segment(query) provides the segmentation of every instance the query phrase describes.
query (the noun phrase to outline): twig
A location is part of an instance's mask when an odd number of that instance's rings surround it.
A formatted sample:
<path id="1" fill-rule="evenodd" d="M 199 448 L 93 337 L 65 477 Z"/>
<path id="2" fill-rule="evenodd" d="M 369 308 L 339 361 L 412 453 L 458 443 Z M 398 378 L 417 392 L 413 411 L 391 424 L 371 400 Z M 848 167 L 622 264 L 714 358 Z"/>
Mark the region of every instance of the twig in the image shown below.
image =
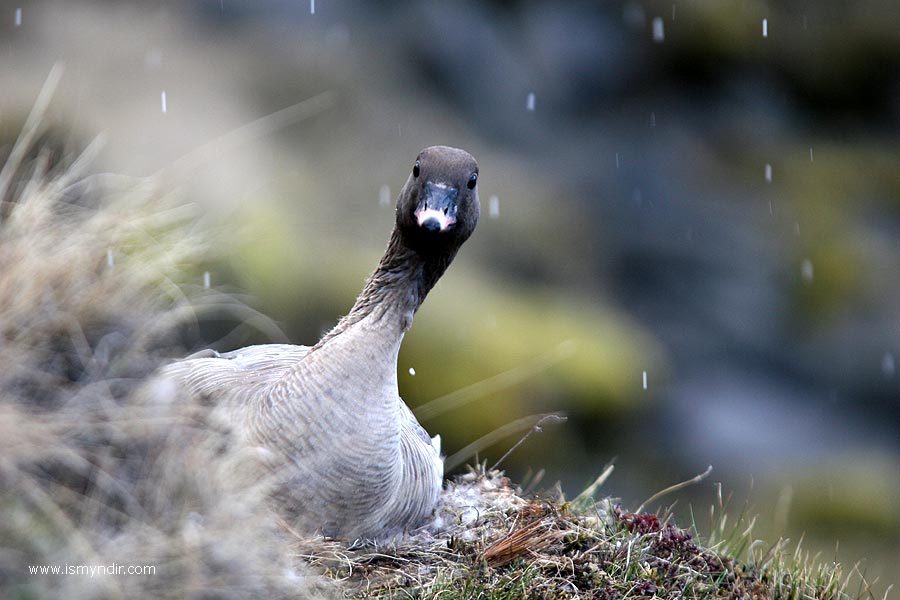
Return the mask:
<path id="1" fill-rule="evenodd" d="M 336 103 L 337 95 L 334 91 L 325 91 L 293 105 L 254 120 L 202 145 L 179 158 L 152 176 L 155 180 L 171 176 L 178 177 L 212 162 L 214 158 L 254 140 L 262 138 L 295 123 L 305 120 L 319 114 L 332 107 Z"/>
<path id="2" fill-rule="evenodd" d="M 566 421 L 566 417 L 560 414 L 552 413 L 541 417 L 522 438 L 507 451 L 491 468 L 491 470 L 496 470 L 502 462 L 527 440 L 532 434 L 543 431 L 540 426 L 546 422 L 550 422 L 553 424 L 561 423 Z"/>
<path id="3" fill-rule="evenodd" d="M 589 502 L 594 496 L 596 492 L 610 476 L 614 470 L 614 464 L 609 463 L 593 483 L 586 488 L 577 496 L 572 501 L 572 505 L 579 505 L 584 502 Z"/>
<path id="4" fill-rule="evenodd" d="M 670 486 L 656 493 L 642 503 L 634 512 L 638 513 L 641 512 L 646 505 L 657 500 L 662 497 L 668 494 L 679 490 L 691 485 L 698 483 L 707 477 L 711 473 L 713 469 L 712 465 L 709 465 L 707 469 L 702 473 L 688 480 Z"/>
<path id="5" fill-rule="evenodd" d="M 428 402 L 415 409 L 414 413 L 419 421 L 426 421 L 446 412 L 466 404 L 478 398 L 493 394 L 516 385 L 572 356 L 577 348 L 574 341 L 568 340 L 563 342 L 546 352 L 532 359 L 527 363 L 475 383 Z"/>
<path id="6" fill-rule="evenodd" d="M 445 471 L 449 471 L 458 466 L 485 448 L 512 434 L 531 428 L 538 422 L 549 415 L 543 414 L 524 417 L 500 427 L 476 440 L 445 459 Z M 565 420 L 565 416 L 560 413 L 551 413 L 561 422 Z"/>

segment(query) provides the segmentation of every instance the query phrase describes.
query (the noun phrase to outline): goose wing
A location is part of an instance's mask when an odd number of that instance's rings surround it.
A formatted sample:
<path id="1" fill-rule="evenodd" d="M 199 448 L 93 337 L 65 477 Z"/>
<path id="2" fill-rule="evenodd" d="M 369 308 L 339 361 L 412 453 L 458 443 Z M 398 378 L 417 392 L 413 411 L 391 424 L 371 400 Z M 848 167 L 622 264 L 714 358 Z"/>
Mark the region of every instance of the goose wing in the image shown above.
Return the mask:
<path id="1" fill-rule="evenodd" d="M 415 440 L 419 446 L 428 449 L 423 451 L 438 468 L 441 475 L 443 475 L 443 463 L 444 457 L 441 451 L 441 438 L 439 434 L 432 438 L 418 421 L 404 401 L 400 397 L 401 415 L 401 435 L 408 437 L 410 441 Z"/>
<path id="2" fill-rule="evenodd" d="M 220 353 L 214 350 L 203 350 L 166 366 L 162 372 L 163 376 L 178 380 L 191 394 L 212 397 L 232 394 L 238 390 L 274 382 L 281 377 L 309 352 L 310 347 L 288 344 L 267 344 L 250 346 L 228 352 Z"/>

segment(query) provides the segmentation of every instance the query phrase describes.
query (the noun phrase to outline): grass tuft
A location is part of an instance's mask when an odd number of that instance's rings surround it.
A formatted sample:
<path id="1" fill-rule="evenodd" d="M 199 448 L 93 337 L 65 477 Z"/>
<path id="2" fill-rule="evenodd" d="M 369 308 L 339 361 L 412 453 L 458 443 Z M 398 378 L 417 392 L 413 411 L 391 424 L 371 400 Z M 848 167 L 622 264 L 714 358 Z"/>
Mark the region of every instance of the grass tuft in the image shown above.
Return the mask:
<path id="1" fill-rule="evenodd" d="M 177 341 L 197 325 L 197 315 L 210 307 L 238 306 L 234 300 L 201 288 L 199 277 L 184 268 L 209 253 L 206 235 L 196 227 L 196 210 L 182 202 L 175 191 L 158 187 L 152 181 L 86 173 L 98 141 L 77 157 L 60 147 L 40 145 L 48 139 L 40 113 L 32 115 L 0 171 L 0 513 L 0 598 L 284 598 L 335 597 L 334 584 L 289 559 L 289 540 L 264 506 L 265 486 L 241 475 L 243 463 L 227 432 L 209 424 L 205 408 L 148 378 L 167 357 L 186 352 Z M 153 568 L 144 574 L 101 574 L 97 568 L 117 570 L 116 566 Z M 43 94 L 36 113 L 47 107 Z"/>

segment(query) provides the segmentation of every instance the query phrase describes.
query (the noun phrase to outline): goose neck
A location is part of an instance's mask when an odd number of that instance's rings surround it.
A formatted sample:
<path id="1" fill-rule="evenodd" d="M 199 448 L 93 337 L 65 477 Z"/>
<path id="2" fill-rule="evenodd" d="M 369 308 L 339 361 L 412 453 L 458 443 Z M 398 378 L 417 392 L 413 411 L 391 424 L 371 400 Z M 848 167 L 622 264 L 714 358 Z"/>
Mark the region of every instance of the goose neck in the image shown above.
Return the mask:
<path id="1" fill-rule="evenodd" d="M 451 262 L 455 252 L 443 252 L 428 254 L 416 251 L 405 245 L 399 232 L 395 230 L 385 253 L 376 269 L 369 278 L 350 312 L 340 323 L 320 341 L 320 345 L 345 331 L 355 324 L 365 320 L 375 323 L 381 328 L 401 338 L 411 325 L 414 314 Z"/>

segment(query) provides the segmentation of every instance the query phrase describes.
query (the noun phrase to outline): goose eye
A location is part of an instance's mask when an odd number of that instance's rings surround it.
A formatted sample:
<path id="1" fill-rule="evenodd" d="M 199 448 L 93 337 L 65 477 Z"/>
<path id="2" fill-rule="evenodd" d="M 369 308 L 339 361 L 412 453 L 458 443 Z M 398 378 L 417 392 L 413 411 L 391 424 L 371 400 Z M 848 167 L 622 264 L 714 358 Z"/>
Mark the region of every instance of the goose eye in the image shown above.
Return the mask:
<path id="1" fill-rule="evenodd" d="M 476 186 L 477 180 L 477 173 L 473 173 L 470 177 L 467 183 L 467 187 L 470 191 L 471 190 Z"/>
<path id="2" fill-rule="evenodd" d="M 416 161 L 414 165 L 412 173 L 413 173 L 414 178 L 418 177 L 420 173 L 420 166 L 419 161 Z"/>

